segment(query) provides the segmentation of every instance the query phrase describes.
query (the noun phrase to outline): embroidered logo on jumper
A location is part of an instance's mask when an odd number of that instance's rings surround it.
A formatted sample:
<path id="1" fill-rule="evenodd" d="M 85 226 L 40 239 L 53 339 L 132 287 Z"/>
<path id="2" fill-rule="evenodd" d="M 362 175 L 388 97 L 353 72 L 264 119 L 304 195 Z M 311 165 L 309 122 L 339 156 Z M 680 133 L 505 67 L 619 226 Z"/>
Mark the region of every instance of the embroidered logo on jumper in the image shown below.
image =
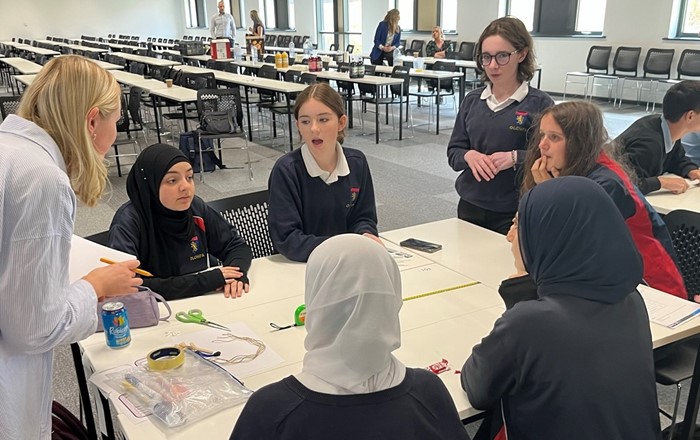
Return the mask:
<path id="1" fill-rule="evenodd" d="M 356 201 L 358 197 L 360 191 L 360 187 L 352 187 L 351 189 L 350 187 L 351 197 L 351 203 L 347 204 L 346 203 L 346 208 L 349 208 L 354 207 Z"/>
<path id="2" fill-rule="evenodd" d="M 515 124 L 509 126 L 510 130 L 522 132 L 526 132 L 528 128 L 527 125 L 529 119 L 528 112 L 522 111 L 515 111 Z"/>
<path id="3" fill-rule="evenodd" d="M 200 245 L 199 240 L 197 236 L 194 236 L 191 241 L 190 243 L 190 247 L 191 247 L 193 253 L 195 253 L 199 251 Z"/>

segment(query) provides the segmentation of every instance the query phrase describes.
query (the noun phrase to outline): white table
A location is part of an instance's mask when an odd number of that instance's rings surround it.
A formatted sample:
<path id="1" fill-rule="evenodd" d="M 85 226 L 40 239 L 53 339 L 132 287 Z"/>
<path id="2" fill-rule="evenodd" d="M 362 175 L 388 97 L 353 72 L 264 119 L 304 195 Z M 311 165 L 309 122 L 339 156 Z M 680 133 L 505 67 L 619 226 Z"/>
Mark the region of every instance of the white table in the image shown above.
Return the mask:
<path id="1" fill-rule="evenodd" d="M 290 323 L 294 309 L 303 302 L 304 264 L 291 262 L 280 255 L 254 260 L 249 275 L 253 286 L 251 292 L 236 300 L 224 299 L 221 293 L 171 302 L 173 312 L 199 307 L 210 320 L 224 324 L 244 322 L 272 349 L 284 359 L 282 364 L 267 371 L 244 378 L 246 386 L 255 389 L 300 371 L 304 354 L 303 341 L 306 333 L 300 327 L 271 332 L 268 322 Z M 485 284 L 478 284 L 405 301 L 401 311 L 402 347 L 394 353 L 407 365 L 417 367 L 426 366 L 445 358 L 453 369 L 459 369 L 477 343 L 490 332 L 496 319 L 503 313 L 504 307 L 495 287 Z M 429 240 L 451 237 L 455 240 L 443 242 L 443 250 L 430 255 L 401 249 L 414 255 L 415 263 L 401 271 L 404 298 L 459 286 L 473 278 L 436 262 L 460 255 L 473 255 L 472 261 L 483 255 L 483 247 L 495 243 L 494 233 L 472 225 L 466 228 L 460 227 L 461 220 L 451 219 L 380 234 L 385 238 L 408 235 Z M 102 334 L 96 334 L 81 342 L 86 362 L 96 371 L 135 361 L 154 349 L 168 345 L 167 331 L 184 335 L 201 330 L 195 325 L 172 321 L 155 327 L 133 330 L 131 345 L 118 351 L 107 348 Z M 244 405 L 222 411 L 193 425 L 166 434 L 152 423 L 135 424 L 122 413 L 118 417 L 127 438 L 182 439 L 203 436 L 226 439 Z M 449 391 L 462 420 L 476 415 L 479 411 L 473 409 L 461 387 L 459 374 L 449 371 L 439 375 Z M 655 347 L 679 340 L 700 331 L 700 320 L 694 319 L 673 330 L 650 323 Z M 494 252 L 500 256 L 483 267 L 492 269 L 486 278 L 469 264 L 454 267 L 466 267 L 484 281 L 510 271 L 511 257 L 508 249 L 502 247 Z M 385 240 L 389 248 L 398 249 L 396 245 Z M 118 396 L 114 394 L 109 397 L 116 404 Z M 504 237 L 498 234 L 499 242 L 505 243 Z M 462 254 L 460 249 L 467 249 L 469 254 Z"/>
<path id="2" fill-rule="evenodd" d="M 127 53 L 123 52 L 118 52 L 113 54 L 129 61 L 138 62 L 154 66 L 162 67 L 175 66 L 180 64 L 179 62 L 168 60 L 145 56 L 134 54 Z"/>
<path id="3" fill-rule="evenodd" d="M 691 186 L 684 194 L 674 194 L 667 190 L 663 189 L 650 193 L 645 196 L 648 202 L 661 214 L 665 215 L 674 210 L 681 209 L 697 212 L 700 212 L 700 186 Z"/>

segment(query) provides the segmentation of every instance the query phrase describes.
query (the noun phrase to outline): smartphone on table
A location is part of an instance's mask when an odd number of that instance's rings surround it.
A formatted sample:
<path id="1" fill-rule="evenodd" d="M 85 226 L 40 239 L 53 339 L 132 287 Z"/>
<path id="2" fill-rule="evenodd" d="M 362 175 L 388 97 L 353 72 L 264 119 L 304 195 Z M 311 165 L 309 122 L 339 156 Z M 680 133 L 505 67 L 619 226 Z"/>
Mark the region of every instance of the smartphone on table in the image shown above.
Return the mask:
<path id="1" fill-rule="evenodd" d="M 413 238 L 410 238 L 400 242 L 400 246 L 423 252 L 433 253 L 442 249 L 442 245 L 417 239 Z"/>

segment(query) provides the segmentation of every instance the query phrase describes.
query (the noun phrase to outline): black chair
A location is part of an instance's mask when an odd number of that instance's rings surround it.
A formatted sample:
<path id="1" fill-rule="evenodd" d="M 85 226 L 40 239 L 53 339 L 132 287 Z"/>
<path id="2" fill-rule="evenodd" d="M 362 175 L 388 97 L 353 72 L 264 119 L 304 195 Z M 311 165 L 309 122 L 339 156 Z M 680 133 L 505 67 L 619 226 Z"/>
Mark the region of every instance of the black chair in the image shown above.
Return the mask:
<path id="1" fill-rule="evenodd" d="M 663 80 L 658 81 L 654 94 L 653 100 L 656 102 L 658 96 L 663 96 L 665 93 L 665 89 L 662 94 L 658 87 L 663 84 L 670 87 L 684 79 L 700 79 L 700 50 L 692 49 L 686 49 L 682 51 L 677 67 L 676 77 L 675 79 Z"/>
<path id="2" fill-rule="evenodd" d="M 588 95 L 589 81 L 595 73 L 600 73 L 609 74 L 609 61 L 612 51 L 612 46 L 591 46 L 586 61 L 586 72 L 567 72 L 565 78 L 565 83 L 563 96 L 562 100 L 566 100 L 567 88 L 568 84 L 580 84 L 584 86 L 583 96 L 585 99 Z"/>
<path id="3" fill-rule="evenodd" d="M 203 139 L 208 139 L 217 140 L 217 146 L 220 159 L 222 149 L 238 149 L 245 150 L 247 155 L 247 162 L 250 179 L 253 180 L 253 175 L 247 141 L 248 137 L 244 129 L 242 105 L 239 90 L 236 88 L 226 88 L 224 89 L 212 88 L 210 89 L 199 89 L 197 93 L 197 112 L 201 123 L 209 116 L 225 114 L 228 119 L 229 127 L 227 131 L 212 132 L 201 126 L 197 129 L 199 148 L 200 164 L 204 164 L 202 147 L 201 143 Z M 223 147 L 220 140 L 227 138 L 242 138 L 244 141 L 244 146 L 240 147 Z M 204 181 L 204 166 L 200 166 L 200 180 Z"/>
<path id="4" fill-rule="evenodd" d="M 210 207 L 221 214 L 227 222 L 234 226 L 240 235 L 250 247 L 254 258 L 258 258 L 277 254 L 269 234 L 268 217 L 269 190 L 261 191 L 207 202 Z"/>
<path id="5" fill-rule="evenodd" d="M 641 52 L 641 47 L 629 47 L 621 46 L 616 51 L 613 63 L 613 74 L 594 74 L 592 78 L 591 87 L 591 97 L 593 96 L 595 87 L 599 86 L 596 81 L 601 80 L 608 83 L 600 85 L 608 88 L 608 98 L 613 97 L 613 106 L 619 98 L 620 106 L 623 98 L 622 93 L 619 89 L 619 85 L 623 77 L 630 79 L 636 79 L 638 76 L 638 65 Z"/>
<path id="6" fill-rule="evenodd" d="M 132 87 L 129 91 L 128 101 L 125 95 L 122 95 L 122 100 L 121 117 L 117 124 L 117 134 L 121 133 L 126 134 L 126 138 L 121 138 L 117 137 L 112 145 L 115 151 L 114 155 L 108 157 L 114 158 L 116 163 L 118 176 L 122 177 L 120 158 L 130 156 L 137 157 L 141 150 L 141 147 L 138 141 L 137 133 L 144 130 L 144 126 L 140 113 L 141 97 L 143 89 L 136 87 Z M 134 153 L 119 153 L 119 145 L 134 144 Z M 135 134 L 132 138 L 132 133 Z"/>
<path id="7" fill-rule="evenodd" d="M 665 80 L 668 81 L 670 77 L 671 66 L 676 49 L 650 48 L 647 52 L 643 66 L 643 76 L 631 79 L 634 83 L 637 94 L 638 101 L 641 100 L 642 92 L 646 90 L 650 93 L 646 105 L 646 110 L 648 110 L 650 101 L 653 101 L 652 110 L 655 111 L 655 97 L 654 88 L 658 88 L 659 81 Z M 622 77 L 620 89 L 624 92 L 626 82 L 631 78 Z"/>
<path id="8" fill-rule="evenodd" d="M 474 61 L 474 56 L 475 42 L 461 42 L 459 48 L 459 54 L 461 59 L 470 61 Z"/>
<path id="9" fill-rule="evenodd" d="M 663 218 L 671 236 L 680 271 L 682 275 L 690 298 L 700 293 L 700 213 L 683 210 L 674 210 Z M 671 424 L 667 438 L 672 439 L 676 423 L 678 408 L 682 386 L 681 382 L 692 377 L 698 352 L 700 340 L 696 337 L 679 342 L 673 345 L 666 355 L 655 361 L 656 381 L 663 385 L 676 385 L 676 398 L 672 416 L 660 408 L 660 412 L 671 419 Z"/>
<path id="10" fill-rule="evenodd" d="M 337 51 L 337 44 L 334 43 L 329 46 L 329 51 Z"/>
<path id="11" fill-rule="evenodd" d="M 350 44 L 349 43 L 346 47 L 346 52 L 350 53 L 351 55 L 354 51 L 354 45 Z"/>
<path id="12" fill-rule="evenodd" d="M 0 114 L 3 120 L 10 114 L 15 114 L 19 108 L 20 100 L 20 96 L 0 96 Z"/>
<path id="13" fill-rule="evenodd" d="M 294 42 L 295 48 L 298 48 L 302 47 L 303 43 L 303 37 L 299 35 L 294 35 L 292 39 L 293 44 Z"/>
<path id="14" fill-rule="evenodd" d="M 389 86 L 390 92 L 388 96 L 363 96 L 362 101 L 367 104 L 373 104 L 377 107 L 381 105 L 385 105 L 385 112 L 388 124 L 388 113 L 389 105 L 406 105 L 406 109 L 407 113 L 406 117 L 412 121 L 410 127 L 413 133 L 413 121 L 409 103 L 410 92 L 409 88 L 410 82 L 409 67 L 399 66 L 393 66 L 391 77 L 403 79 L 403 95 L 402 92 L 401 84 L 393 84 Z M 398 122 L 403 124 L 403 121 Z"/>
<path id="15" fill-rule="evenodd" d="M 405 51 L 405 54 L 410 56 L 421 57 L 423 52 L 423 47 L 425 43 L 423 40 L 412 40 L 410 47 L 410 48 Z"/>

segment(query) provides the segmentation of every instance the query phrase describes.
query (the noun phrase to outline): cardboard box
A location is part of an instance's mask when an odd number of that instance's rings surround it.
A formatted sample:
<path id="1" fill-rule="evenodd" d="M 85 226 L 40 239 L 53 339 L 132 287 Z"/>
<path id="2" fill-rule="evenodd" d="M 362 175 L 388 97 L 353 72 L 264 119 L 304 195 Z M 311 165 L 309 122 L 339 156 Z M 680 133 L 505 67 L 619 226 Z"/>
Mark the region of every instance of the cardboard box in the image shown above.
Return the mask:
<path id="1" fill-rule="evenodd" d="M 246 48 L 248 54 L 252 54 L 252 47 L 256 47 L 258 55 L 258 61 L 263 61 L 265 52 L 264 47 L 264 37 L 260 36 L 252 35 L 246 35 Z"/>

